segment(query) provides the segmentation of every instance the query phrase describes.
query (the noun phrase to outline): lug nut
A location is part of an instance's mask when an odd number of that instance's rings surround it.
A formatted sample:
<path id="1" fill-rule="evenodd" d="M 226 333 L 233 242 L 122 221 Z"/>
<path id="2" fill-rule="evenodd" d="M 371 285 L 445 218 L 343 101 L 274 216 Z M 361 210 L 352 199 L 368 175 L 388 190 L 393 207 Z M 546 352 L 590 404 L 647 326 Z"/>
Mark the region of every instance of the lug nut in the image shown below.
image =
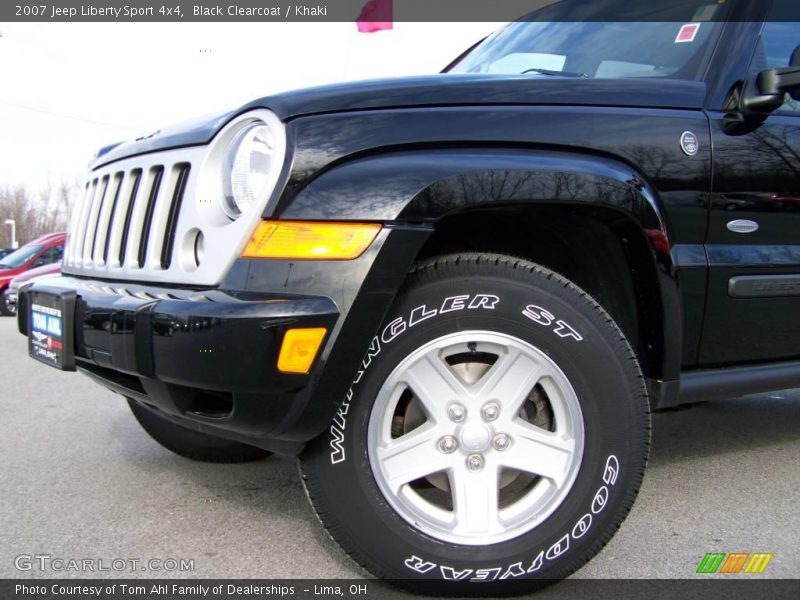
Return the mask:
<path id="1" fill-rule="evenodd" d="M 452 436 L 447 435 L 441 438 L 438 443 L 439 450 L 444 453 L 451 453 L 456 450 L 458 445 L 456 439 Z"/>
<path id="2" fill-rule="evenodd" d="M 453 403 L 448 409 L 448 415 L 451 421 L 456 422 L 462 422 L 466 417 L 466 410 L 461 404 Z"/>
<path id="3" fill-rule="evenodd" d="M 499 415 L 500 409 L 499 405 L 494 402 L 490 402 L 485 404 L 481 410 L 481 413 L 484 420 L 488 421 L 492 421 L 496 420 Z"/>
<path id="4" fill-rule="evenodd" d="M 500 451 L 506 450 L 510 445 L 511 440 L 509 436 L 503 433 L 498 433 L 500 434 L 495 435 L 492 442 L 493 447 L 497 450 Z"/>
<path id="5" fill-rule="evenodd" d="M 484 458 L 479 454 L 473 454 L 468 456 L 466 460 L 467 468 L 471 471 L 479 471 L 483 468 L 484 464 Z"/>

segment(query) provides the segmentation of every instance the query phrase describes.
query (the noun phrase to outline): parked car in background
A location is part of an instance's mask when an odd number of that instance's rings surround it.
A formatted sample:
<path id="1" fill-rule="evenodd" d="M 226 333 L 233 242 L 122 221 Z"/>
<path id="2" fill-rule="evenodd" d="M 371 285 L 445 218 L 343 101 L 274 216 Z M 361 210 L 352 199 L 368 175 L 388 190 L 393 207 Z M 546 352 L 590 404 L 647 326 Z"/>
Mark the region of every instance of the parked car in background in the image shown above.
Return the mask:
<path id="1" fill-rule="evenodd" d="M 7 311 L 6 292 L 12 279 L 21 274 L 35 268 L 56 263 L 60 263 L 63 255 L 66 236 L 65 231 L 42 236 L 28 243 L 0 259 L 0 299 L 0 314 L 10 316 L 16 313 Z"/>
<path id="2" fill-rule="evenodd" d="M 4 258 L 6 256 L 11 253 L 15 251 L 15 249 L 13 248 L 2 248 L 4 249 L 0 249 L 0 259 Z"/>
<path id="3" fill-rule="evenodd" d="M 4 311 L 8 314 L 12 315 L 16 315 L 17 309 L 17 297 L 19 288 L 24 284 L 39 278 L 54 275 L 60 274 L 61 270 L 61 262 L 48 264 L 28 270 L 13 278 L 2 295 L 2 303 Z"/>

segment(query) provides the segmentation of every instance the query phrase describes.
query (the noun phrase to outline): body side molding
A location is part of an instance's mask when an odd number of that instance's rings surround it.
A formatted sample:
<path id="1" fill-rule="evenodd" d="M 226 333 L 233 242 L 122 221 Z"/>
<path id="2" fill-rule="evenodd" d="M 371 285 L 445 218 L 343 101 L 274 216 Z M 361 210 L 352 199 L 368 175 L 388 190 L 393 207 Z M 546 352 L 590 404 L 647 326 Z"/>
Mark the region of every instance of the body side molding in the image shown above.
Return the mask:
<path id="1" fill-rule="evenodd" d="M 700 370 L 684 372 L 681 377 L 680 392 L 675 404 L 727 399 L 744 395 L 794 388 L 800 385 L 800 361 Z M 664 403 L 661 407 L 670 406 Z"/>

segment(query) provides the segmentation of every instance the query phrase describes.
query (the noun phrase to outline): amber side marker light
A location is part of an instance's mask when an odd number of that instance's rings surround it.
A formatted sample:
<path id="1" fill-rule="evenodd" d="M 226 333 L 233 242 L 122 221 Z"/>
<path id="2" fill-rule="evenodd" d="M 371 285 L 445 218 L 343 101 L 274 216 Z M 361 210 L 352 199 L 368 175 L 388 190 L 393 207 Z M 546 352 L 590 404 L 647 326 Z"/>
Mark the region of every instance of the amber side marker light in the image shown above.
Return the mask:
<path id="1" fill-rule="evenodd" d="M 279 371 L 286 373 L 307 374 L 313 363 L 326 332 L 326 328 L 294 328 L 287 330 L 284 336 L 277 364 Z"/>
<path id="2" fill-rule="evenodd" d="M 381 228 L 381 224 L 369 223 L 278 221 L 262 221 L 249 241 L 242 254 L 246 258 L 296 259 L 319 260 L 348 260 L 357 258 L 371 245 Z"/>

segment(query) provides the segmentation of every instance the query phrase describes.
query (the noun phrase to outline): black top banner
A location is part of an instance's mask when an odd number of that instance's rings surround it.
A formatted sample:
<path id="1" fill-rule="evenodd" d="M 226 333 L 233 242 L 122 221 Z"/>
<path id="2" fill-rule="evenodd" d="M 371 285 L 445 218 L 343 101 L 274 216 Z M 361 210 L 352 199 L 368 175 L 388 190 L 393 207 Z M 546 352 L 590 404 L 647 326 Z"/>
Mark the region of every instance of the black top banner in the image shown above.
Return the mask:
<path id="1" fill-rule="evenodd" d="M 319 0 L 243 0 L 218 2 L 210 0 L 5 0 L 0 5 L 0 21 L 15 22 L 248 22 L 359 22 L 378 26 L 365 25 L 363 31 L 379 31 L 382 24 L 394 22 L 502 22 L 520 19 L 542 21 L 646 21 L 697 22 L 727 20 L 741 21 L 760 20 L 774 1 L 769 20 L 800 21 L 797 0 Z"/>

